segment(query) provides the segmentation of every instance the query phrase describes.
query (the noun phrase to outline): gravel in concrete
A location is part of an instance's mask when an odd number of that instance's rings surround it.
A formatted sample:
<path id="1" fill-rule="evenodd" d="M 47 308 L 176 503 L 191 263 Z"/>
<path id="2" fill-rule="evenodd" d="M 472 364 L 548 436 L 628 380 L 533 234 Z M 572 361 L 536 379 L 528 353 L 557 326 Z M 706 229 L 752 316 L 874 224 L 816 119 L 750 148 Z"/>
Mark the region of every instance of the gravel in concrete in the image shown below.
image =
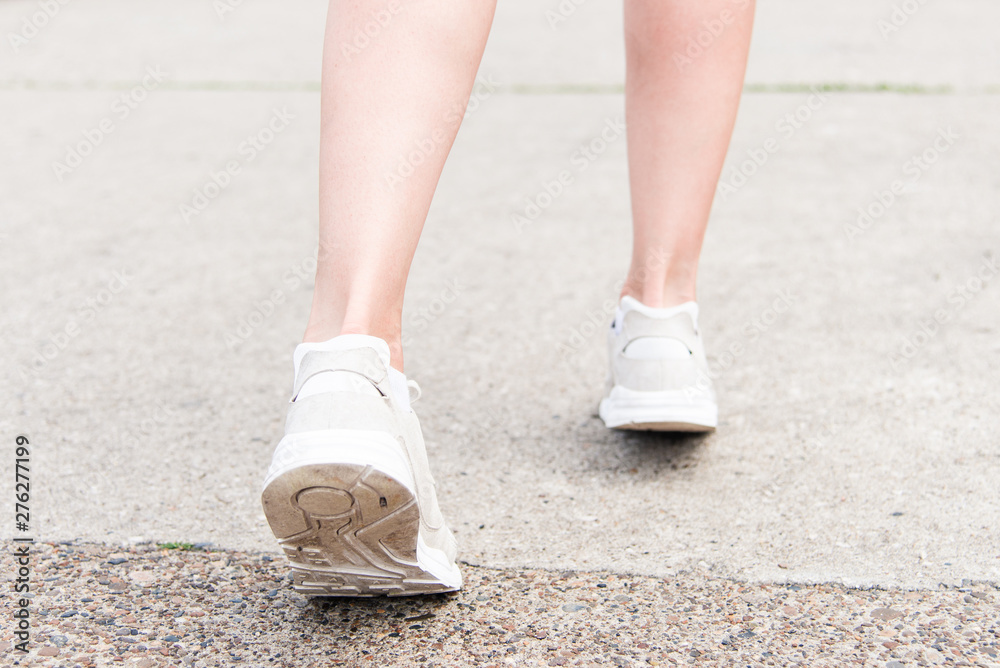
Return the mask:
<path id="1" fill-rule="evenodd" d="M 969 582 L 960 587 L 921 591 L 851 589 L 833 585 L 756 585 L 686 573 L 665 579 L 624 573 L 485 568 L 463 565 L 466 587 L 457 594 L 397 599 L 308 599 L 291 590 L 284 558 L 260 553 L 211 549 L 163 549 L 150 543 L 118 548 L 89 543 L 36 544 L 34 555 L 33 643 L 27 657 L 10 650 L 11 632 L 4 630 L 1 659 L 6 665 L 87 667 L 110 665 L 137 666 L 395 666 L 666 666 L 675 665 L 778 666 L 1000 666 L 1000 591 L 994 586 Z M 13 572 L 11 556 L 5 551 L 1 562 L 4 574 Z"/>

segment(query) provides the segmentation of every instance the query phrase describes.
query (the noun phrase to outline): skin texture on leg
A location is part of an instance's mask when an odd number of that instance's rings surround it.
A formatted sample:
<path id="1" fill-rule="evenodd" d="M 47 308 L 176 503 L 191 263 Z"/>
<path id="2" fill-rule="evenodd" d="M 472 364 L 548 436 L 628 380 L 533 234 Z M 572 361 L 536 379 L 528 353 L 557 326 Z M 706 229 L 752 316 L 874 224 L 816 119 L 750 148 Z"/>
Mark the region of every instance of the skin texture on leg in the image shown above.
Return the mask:
<path id="1" fill-rule="evenodd" d="M 631 263 L 622 292 L 651 307 L 668 307 L 695 300 L 698 261 L 712 203 L 734 125 L 746 67 L 754 10 L 754 0 L 625 0 L 625 23 L 627 66 L 626 89 L 626 118 L 634 237 Z"/>
<path id="2" fill-rule="evenodd" d="M 412 258 L 446 158 L 463 118 L 492 22 L 496 0 L 331 0 L 324 44 L 321 108 L 319 257 L 312 307 L 303 341 L 324 341 L 341 334 L 356 333 L 377 336 L 389 342 L 392 366 L 402 371 L 401 322 L 404 289 Z"/>

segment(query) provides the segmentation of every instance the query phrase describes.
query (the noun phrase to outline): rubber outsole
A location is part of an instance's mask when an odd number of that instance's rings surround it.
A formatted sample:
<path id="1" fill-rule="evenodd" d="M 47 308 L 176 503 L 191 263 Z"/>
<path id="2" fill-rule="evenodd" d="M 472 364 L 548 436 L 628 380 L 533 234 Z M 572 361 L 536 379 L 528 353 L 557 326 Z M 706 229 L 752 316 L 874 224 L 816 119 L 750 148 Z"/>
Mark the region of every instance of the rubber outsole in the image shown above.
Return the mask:
<path id="1" fill-rule="evenodd" d="M 656 431 L 702 433 L 714 431 L 717 425 L 717 407 L 712 403 L 697 404 L 685 402 L 679 405 L 656 395 L 660 393 L 642 393 L 615 388 L 610 395 L 600 402 L 598 413 L 608 428 L 643 431 Z"/>
<path id="2" fill-rule="evenodd" d="M 706 433 L 715 431 L 716 426 L 696 424 L 688 422 L 668 421 L 659 422 L 653 421 L 637 421 L 611 425 L 606 425 L 610 428 L 626 430 L 643 431 L 681 432 L 690 433 Z"/>
<path id="3" fill-rule="evenodd" d="M 419 536 L 420 517 L 416 498 L 411 490 L 397 479 L 373 467 L 354 463 L 312 463 L 290 468 L 269 479 L 262 493 L 262 503 L 268 524 L 291 563 L 294 589 L 309 596 L 400 596 L 454 591 L 461 587 L 461 576 L 456 566 L 442 554 L 425 546 Z"/>

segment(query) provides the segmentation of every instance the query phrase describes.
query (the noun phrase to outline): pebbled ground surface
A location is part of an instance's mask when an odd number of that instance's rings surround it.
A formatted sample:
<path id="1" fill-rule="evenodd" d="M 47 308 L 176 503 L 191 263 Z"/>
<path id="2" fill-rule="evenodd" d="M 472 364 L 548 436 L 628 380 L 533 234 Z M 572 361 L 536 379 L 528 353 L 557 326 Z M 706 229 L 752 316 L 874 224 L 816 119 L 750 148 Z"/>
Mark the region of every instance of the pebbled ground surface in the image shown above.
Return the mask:
<path id="1" fill-rule="evenodd" d="M 463 567 L 467 586 L 457 594 L 391 599 L 307 599 L 291 589 L 285 559 L 260 553 L 210 549 L 165 549 L 148 543 L 115 550 L 105 545 L 73 542 L 35 544 L 32 577 L 35 586 L 32 649 L 27 656 L 11 651 L 11 634 L 5 627 L 0 663 L 21 666 L 258 666 L 668 666 L 675 665 L 778 666 L 883 666 L 894 668 L 917 665 L 1000 666 L 1000 590 L 975 583 L 929 591 L 865 590 L 829 585 L 753 585 L 686 572 L 666 579 L 620 573 Z M 0 562 L 7 581 L 14 570 L 9 550 Z"/>

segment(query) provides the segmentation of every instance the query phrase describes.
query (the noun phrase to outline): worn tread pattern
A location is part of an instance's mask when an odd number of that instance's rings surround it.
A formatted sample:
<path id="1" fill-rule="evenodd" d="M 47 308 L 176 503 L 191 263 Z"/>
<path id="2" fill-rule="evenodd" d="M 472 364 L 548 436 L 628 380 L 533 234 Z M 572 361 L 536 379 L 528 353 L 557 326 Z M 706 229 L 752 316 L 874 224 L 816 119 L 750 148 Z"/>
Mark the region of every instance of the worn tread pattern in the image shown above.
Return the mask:
<path id="1" fill-rule="evenodd" d="M 311 596 L 395 596 L 454 591 L 419 565 L 416 552 L 420 518 L 416 498 L 402 483 L 370 466 L 328 463 L 299 466 L 283 473 L 269 483 L 263 492 L 262 499 L 265 515 L 276 538 L 291 563 L 294 589 Z"/>

